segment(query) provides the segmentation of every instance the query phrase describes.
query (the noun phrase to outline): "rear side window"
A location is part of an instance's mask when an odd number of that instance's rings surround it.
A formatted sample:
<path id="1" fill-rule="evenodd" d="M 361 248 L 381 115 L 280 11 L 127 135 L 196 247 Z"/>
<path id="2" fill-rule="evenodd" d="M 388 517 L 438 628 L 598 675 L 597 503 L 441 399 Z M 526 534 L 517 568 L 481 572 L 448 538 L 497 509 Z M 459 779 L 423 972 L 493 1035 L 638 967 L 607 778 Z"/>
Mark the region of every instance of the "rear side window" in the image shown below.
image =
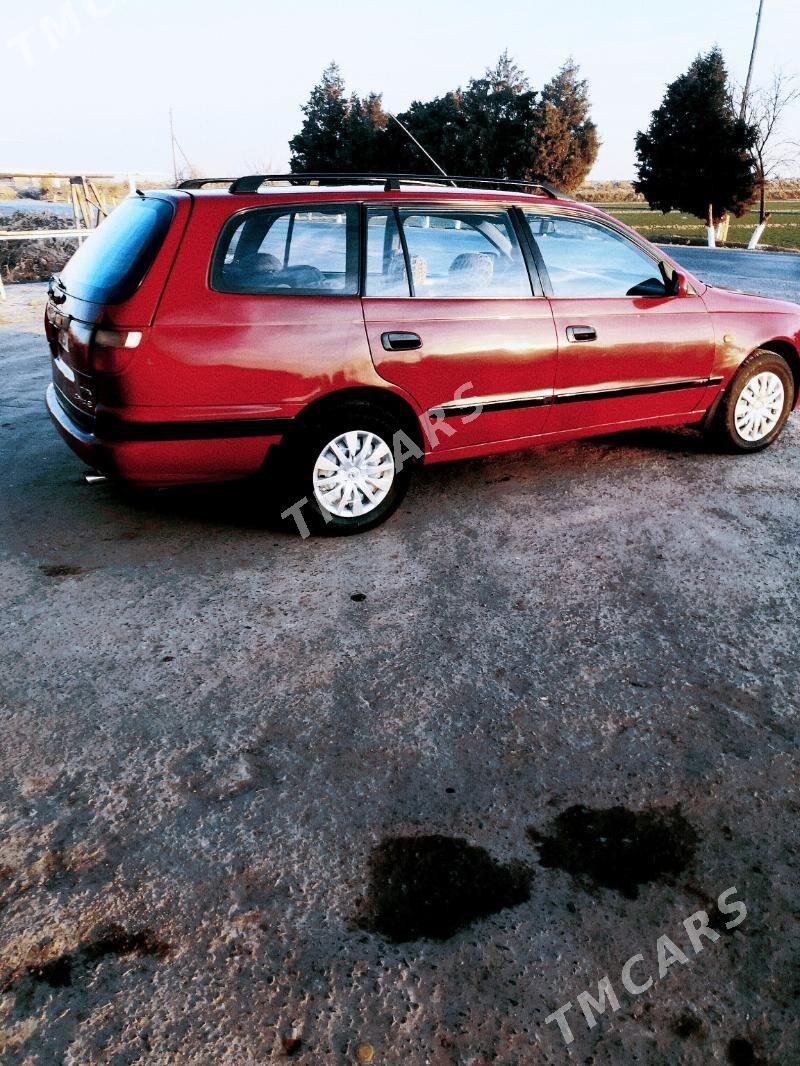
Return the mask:
<path id="1" fill-rule="evenodd" d="M 502 298 L 531 296 L 530 280 L 508 211 L 442 210 L 425 210 L 412 209 L 398 211 L 408 252 L 414 296 L 424 298 Z"/>
<path id="2" fill-rule="evenodd" d="M 213 260 L 211 278 L 212 289 L 223 292 L 245 294 L 312 295 L 332 294 L 357 296 L 359 268 L 359 205 L 349 204 L 256 209 L 234 216 L 223 228 Z"/>
<path id="3" fill-rule="evenodd" d="M 173 218 L 174 210 L 170 201 L 149 197 L 134 196 L 125 200 L 85 241 L 61 273 L 61 279 L 68 293 L 79 299 L 101 303 L 119 303 L 131 297 L 141 283 L 159 251 Z"/>

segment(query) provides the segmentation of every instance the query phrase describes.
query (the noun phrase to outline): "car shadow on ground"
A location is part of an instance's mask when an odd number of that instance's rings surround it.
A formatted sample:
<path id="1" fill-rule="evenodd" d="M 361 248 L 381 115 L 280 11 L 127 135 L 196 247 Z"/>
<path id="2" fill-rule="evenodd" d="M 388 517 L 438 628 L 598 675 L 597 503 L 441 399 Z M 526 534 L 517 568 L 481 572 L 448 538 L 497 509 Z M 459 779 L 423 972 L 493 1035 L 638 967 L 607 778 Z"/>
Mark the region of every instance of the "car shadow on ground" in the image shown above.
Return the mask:
<path id="1" fill-rule="evenodd" d="M 130 513 L 145 519 L 183 521 L 215 527 L 228 527 L 250 532 L 263 531 L 293 539 L 299 535 L 297 526 L 292 518 L 282 519 L 278 508 L 270 506 L 267 478 L 255 478 L 233 483 L 171 487 L 167 489 L 139 489 L 110 484 L 104 488 L 112 500 Z M 583 466 L 588 453 L 630 449 L 674 455 L 711 454 L 714 447 L 697 431 L 683 428 L 671 429 L 656 428 L 623 432 L 590 438 L 567 445 L 553 445 L 548 448 L 549 455 L 563 454 L 565 476 L 573 456 L 580 453 Z M 536 462 L 538 449 L 528 449 L 499 456 L 462 460 L 452 464 L 435 464 L 417 470 L 411 498 L 435 494 L 453 485 L 455 472 L 460 470 L 465 483 L 473 481 L 476 473 Z"/>
<path id="2" fill-rule="evenodd" d="M 651 451 L 663 451 L 667 453 L 696 454 L 716 454 L 718 450 L 712 441 L 699 430 L 687 427 L 652 427 L 610 434 L 585 440 L 580 443 L 590 446 L 597 445 L 626 447 Z"/>

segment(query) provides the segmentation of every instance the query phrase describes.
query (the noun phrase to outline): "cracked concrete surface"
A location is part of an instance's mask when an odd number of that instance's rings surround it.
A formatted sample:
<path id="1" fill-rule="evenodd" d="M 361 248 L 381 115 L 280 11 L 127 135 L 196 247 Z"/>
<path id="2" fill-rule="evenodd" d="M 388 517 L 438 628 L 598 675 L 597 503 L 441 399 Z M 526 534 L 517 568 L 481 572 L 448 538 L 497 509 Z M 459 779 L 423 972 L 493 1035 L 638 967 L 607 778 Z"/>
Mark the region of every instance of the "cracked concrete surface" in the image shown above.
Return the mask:
<path id="1" fill-rule="evenodd" d="M 369 1061 L 391 1064 L 800 1062 L 798 934 L 798 555 L 800 415 L 768 453 L 740 459 L 711 454 L 691 432 L 646 432 L 423 471 L 393 521 L 362 538 L 304 540 L 260 526 L 246 489 L 231 487 L 140 496 L 81 484 L 81 465 L 50 429 L 41 398 L 50 367 L 41 328 L 42 286 L 15 286 L 0 311 L 0 725 L 0 1059 L 5 1063 L 258 1063 L 285 1058 L 312 1064 Z M 372 851 L 383 838 L 409 834 L 462 837 L 498 862 L 531 865 L 530 897 L 440 941 L 387 942 L 357 926 Z M 559 813 L 574 805 L 681 811 L 698 836 L 690 868 L 670 881 L 642 884 L 636 900 L 539 864 L 531 833 L 547 834 Z M 732 885 L 749 910 L 746 921 L 695 957 L 680 923 Z M 637 974 L 655 973 L 656 940 L 666 933 L 691 957 L 637 998 L 620 986 L 620 969 L 635 952 L 646 956 Z M 608 974 L 621 1004 L 588 1029 L 576 1004 Z M 569 1000 L 575 1041 L 568 1048 L 547 1016 Z"/>

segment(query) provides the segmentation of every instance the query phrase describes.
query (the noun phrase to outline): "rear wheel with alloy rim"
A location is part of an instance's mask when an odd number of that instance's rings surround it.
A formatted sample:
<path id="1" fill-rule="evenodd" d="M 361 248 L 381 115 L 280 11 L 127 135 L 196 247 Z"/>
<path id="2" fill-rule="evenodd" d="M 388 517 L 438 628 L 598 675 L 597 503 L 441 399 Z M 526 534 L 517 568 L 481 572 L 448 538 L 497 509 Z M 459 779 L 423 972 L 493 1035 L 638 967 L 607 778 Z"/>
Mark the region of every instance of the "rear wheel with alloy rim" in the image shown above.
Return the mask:
<path id="1" fill-rule="evenodd" d="M 757 350 L 744 362 L 725 393 L 714 419 L 712 428 L 715 436 L 729 450 L 739 452 L 755 452 L 767 447 L 778 437 L 793 407 L 795 387 L 791 369 L 781 356 L 767 350 Z"/>
<path id="2" fill-rule="evenodd" d="M 413 459 L 409 458 L 408 437 L 401 433 L 401 426 L 391 415 L 366 403 L 350 403 L 335 412 L 322 416 L 315 424 L 305 427 L 289 448 L 286 490 L 294 503 L 305 500 L 300 512 L 304 521 L 311 530 L 332 535 L 362 532 L 384 522 L 402 502 L 408 487 Z"/>

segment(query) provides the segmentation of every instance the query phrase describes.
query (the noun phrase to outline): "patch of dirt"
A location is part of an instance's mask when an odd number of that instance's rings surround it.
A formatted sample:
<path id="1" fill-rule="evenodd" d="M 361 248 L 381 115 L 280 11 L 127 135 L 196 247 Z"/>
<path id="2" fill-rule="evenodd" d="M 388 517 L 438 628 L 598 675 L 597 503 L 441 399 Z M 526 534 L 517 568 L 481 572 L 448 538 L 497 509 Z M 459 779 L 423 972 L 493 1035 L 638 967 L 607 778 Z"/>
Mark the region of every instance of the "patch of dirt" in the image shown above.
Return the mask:
<path id="1" fill-rule="evenodd" d="M 5 282 L 44 281 L 63 267 L 78 247 L 77 240 L 69 238 L 44 238 L 40 240 L 10 241 L 0 241 L 0 271 Z M 75 221 L 71 217 L 48 211 L 31 212 L 25 211 L 16 211 L 9 215 L 4 215 L 1 228 L 10 231 L 75 229 Z"/>
<path id="2" fill-rule="evenodd" d="M 447 940 L 459 930 L 480 919 L 529 900 L 532 871 L 522 863 L 499 864 L 484 848 L 471 845 L 464 839 L 434 834 L 418 836 L 393 836 L 384 838 L 372 851 L 369 861 L 369 881 L 367 894 L 356 922 L 360 927 L 396 943 L 420 939 Z"/>
<path id="3" fill-rule="evenodd" d="M 0 983 L 0 994 L 12 991 L 23 993 L 30 990 L 36 985 L 45 984 L 52 988 L 70 987 L 79 971 L 86 972 L 108 956 L 122 956 L 134 954 L 164 959 L 171 949 L 170 945 L 158 939 L 152 931 L 148 929 L 130 932 L 115 923 L 101 928 L 91 937 L 83 941 L 73 950 L 53 957 L 29 960 L 15 968 Z"/>
<path id="4" fill-rule="evenodd" d="M 41 564 L 38 568 L 46 577 L 57 578 L 75 576 L 85 573 L 82 567 L 63 564 Z"/>
<path id="5" fill-rule="evenodd" d="M 267 743 L 257 739 L 243 750 L 218 750 L 209 742 L 183 753 L 176 754 L 169 764 L 176 774 L 175 791 L 182 796 L 194 796 L 202 800 L 230 800 L 269 786 L 274 780 Z M 166 663 L 174 660 L 174 656 L 164 656 L 161 661 Z"/>
<path id="6" fill-rule="evenodd" d="M 669 882 L 688 867 L 693 860 L 698 834 L 677 809 L 633 811 L 621 806 L 595 810 L 579 804 L 560 813 L 553 822 L 551 835 L 544 836 L 531 826 L 527 835 L 538 847 L 541 866 L 561 869 L 586 882 L 615 890 L 630 899 L 638 898 L 639 885 L 655 882 Z"/>

